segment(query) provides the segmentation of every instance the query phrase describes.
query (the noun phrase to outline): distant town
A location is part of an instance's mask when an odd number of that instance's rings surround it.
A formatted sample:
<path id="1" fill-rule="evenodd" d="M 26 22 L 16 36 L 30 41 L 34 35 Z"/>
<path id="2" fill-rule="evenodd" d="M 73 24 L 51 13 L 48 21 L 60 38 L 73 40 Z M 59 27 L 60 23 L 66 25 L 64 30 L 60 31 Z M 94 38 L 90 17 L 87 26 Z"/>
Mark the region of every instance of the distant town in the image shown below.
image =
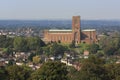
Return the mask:
<path id="1" fill-rule="evenodd" d="M 0 20 L 0 34 L 5 35 L 20 36 L 38 36 L 42 37 L 42 33 L 44 32 L 41 32 L 45 29 L 71 29 L 72 25 L 71 27 L 72 21 L 70 20 Z M 97 34 L 100 34 L 108 32 L 108 34 L 111 32 L 119 32 L 120 30 L 120 21 L 118 20 L 119 21 L 115 20 L 81 20 L 81 27 L 82 25 L 81 29 L 91 29 L 93 28 L 97 30 Z"/>

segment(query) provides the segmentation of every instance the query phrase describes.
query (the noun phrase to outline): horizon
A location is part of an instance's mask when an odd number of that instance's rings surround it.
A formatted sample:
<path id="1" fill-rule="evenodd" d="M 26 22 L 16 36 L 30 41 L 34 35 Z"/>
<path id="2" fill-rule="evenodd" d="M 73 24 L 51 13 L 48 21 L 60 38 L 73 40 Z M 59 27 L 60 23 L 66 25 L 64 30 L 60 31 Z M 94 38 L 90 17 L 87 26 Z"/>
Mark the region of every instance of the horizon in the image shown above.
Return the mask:
<path id="1" fill-rule="evenodd" d="M 0 21 L 72 21 L 72 19 L 0 19 Z M 120 19 L 81 19 L 81 21 L 120 21 Z"/>

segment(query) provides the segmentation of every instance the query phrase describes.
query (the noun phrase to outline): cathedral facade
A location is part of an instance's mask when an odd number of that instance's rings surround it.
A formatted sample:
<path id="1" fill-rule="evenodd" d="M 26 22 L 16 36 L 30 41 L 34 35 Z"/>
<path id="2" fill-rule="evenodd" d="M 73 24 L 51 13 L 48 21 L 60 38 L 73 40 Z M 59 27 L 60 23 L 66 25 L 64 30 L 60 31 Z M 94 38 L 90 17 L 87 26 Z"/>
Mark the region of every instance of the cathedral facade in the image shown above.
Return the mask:
<path id="1" fill-rule="evenodd" d="M 72 21 L 72 29 L 66 29 L 68 30 L 64 29 L 60 30 L 62 29 L 56 29 L 44 30 L 44 41 L 47 42 L 56 42 L 60 41 L 62 43 L 72 43 L 70 42 L 75 41 L 76 44 L 82 43 L 86 43 L 91 44 L 92 43 L 96 43 L 97 39 L 96 34 L 96 30 L 94 29 L 89 29 L 81 30 L 80 17 L 81 16 L 73 16 Z"/>

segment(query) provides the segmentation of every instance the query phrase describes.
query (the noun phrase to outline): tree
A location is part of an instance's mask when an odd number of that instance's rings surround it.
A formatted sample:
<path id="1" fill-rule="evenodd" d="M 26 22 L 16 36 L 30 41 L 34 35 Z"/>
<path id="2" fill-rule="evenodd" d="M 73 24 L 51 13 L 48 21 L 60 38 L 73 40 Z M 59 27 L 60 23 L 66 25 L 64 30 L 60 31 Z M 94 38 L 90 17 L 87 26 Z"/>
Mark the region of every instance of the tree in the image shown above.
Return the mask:
<path id="1" fill-rule="evenodd" d="M 7 72 L 4 67 L 0 67 L 0 80 L 8 80 L 8 76 Z"/>
<path id="2" fill-rule="evenodd" d="M 118 36 L 119 37 L 115 37 L 114 40 L 113 44 L 115 49 L 114 55 L 115 54 L 116 55 L 120 55 L 120 37 Z"/>
<path id="3" fill-rule="evenodd" d="M 70 80 L 79 80 L 80 76 L 80 71 L 78 71 L 73 67 L 68 67 L 68 75 L 67 75 L 69 79 Z"/>
<path id="4" fill-rule="evenodd" d="M 44 53 L 47 53 L 45 54 L 49 56 L 50 55 L 54 56 L 63 55 L 65 53 L 63 52 L 69 49 L 65 46 L 59 44 L 55 42 L 54 43 L 50 43 L 52 44 L 46 46 L 46 47 L 43 48 Z"/>
<path id="5" fill-rule="evenodd" d="M 59 41 L 58 39 L 58 43 L 61 43 L 60 39 Z"/>
<path id="6" fill-rule="evenodd" d="M 13 55 L 13 50 L 10 48 L 4 48 L 3 50 L 3 54 L 4 53 L 7 55 Z"/>
<path id="7" fill-rule="evenodd" d="M 111 36 L 106 36 L 100 39 L 100 42 L 99 43 L 102 50 L 103 48 L 104 53 L 108 55 L 108 56 L 113 55 L 119 55 L 119 51 L 120 47 L 119 49 L 120 45 L 120 36 L 119 38 L 120 34 L 114 34 Z"/>
<path id="8" fill-rule="evenodd" d="M 31 76 L 30 80 L 67 80 L 67 69 L 65 65 L 66 64 L 63 64 L 59 62 L 54 62 L 50 61 L 52 62 L 47 62 L 42 65 L 41 68 L 40 68 L 34 72 Z"/>
<path id="9" fill-rule="evenodd" d="M 11 60 L 9 60 L 7 65 L 10 66 L 15 64 L 15 62 L 12 58 Z"/>
<path id="10" fill-rule="evenodd" d="M 56 43 L 53 43 L 50 47 L 50 53 L 55 56 L 59 55 L 63 55 L 64 53 L 65 50 L 66 52 L 67 48 L 67 47 L 60 45 Z"/>
<path id="11" fill-rule="evenodd" d="M 13 38 L 8 37 L 4 35 L 0 35 L 0 48 L 13 48 Z"/>
<path id="12" fill-rule="evenodd" d="M 105 67 L 107 71 L 110 78 L 110 80 L 120 80 L 120 64 L 107 64 Z"/>
<path id="13" fill-rule="evenodd" d="M 27 42 L 25 38 L 23 37 L 15 37 L 14 40 L 14 47 L 16 51 L 27 51 L 28 49 Z"/>
<path id="14" fill-rule="evenodd" d="M 28 45 L 30 50 L 36 50 L 38 48 L 45 46 L 45 43 L 38 37 L 30 37 L 28 38 L 27 39 Z"/>
<path id="15" fill-rule="evenodd" d="M 49 46 L 43 47 L 43 53 L 47 56 L 49 56 L 51 54 L 50 51 L 51 45 L 47 45 Z"/>
<path id="16" fill-rule="evenodd" d="M 38 56 L 34 56 L 33 59 L 33 63 L 37 64 L 38 63 L 40 62 L 40 56 L 36 55 Z"/>
<path id="17" fill-rule="evenodd" d="M 7 70 L 8 74 L 8 78 L 10 78 L 7 80 L 27 80 L 30 76 L 32 72 L 31 68 L 24 66 L 20 66 L 15 65 L 11 66 L 8 66 L 6 70 Z"/>
<path id="18" fill-rule="evenodd" d="M 89 49 L 90 53 L 94 54 L 97 53 L 98 49 L 99 51 L 99 45 L 94 43 L 90 45 Z"/>
<path id="19" fill-rule="evenodd" d="M 36 54 L 39 55 L 43 54 L 43 49 L 44 48 L 40 47 L 36 49 Z"/>
<path id="20" fill-rule="evenodd" d="M 75 41 L 73 40 L 71 44 L 68 46 L 71 48 L 75 48 Z"/>
<path id="21" fill-rule="evenodd" d="M 107 56 L 114 55 L 115 51 L 116 51 L 115 47 L 111 45 L 107 45 L 107 46 L 103 48 L 105 54 L 109 55 Z"/>
<path id="22" fill-rule="evenodd" d="M 80 74 L 79 80 L 110 80 L 109 75 L 108 77 L 107 72 L 103 65 L 105 64 L 104 61 L 104 60 L 96 58 L 96 57 L 93 56 L 87 59 L 83 62 L 81 68 L 80 72 L 79 76 Z"/>
<path id="23" fill-rule="evenodd" d="M 29 61 L 33 61 L 33 57 L 37 55 L 33 53 L 31 53 L 28 58 Z"/>

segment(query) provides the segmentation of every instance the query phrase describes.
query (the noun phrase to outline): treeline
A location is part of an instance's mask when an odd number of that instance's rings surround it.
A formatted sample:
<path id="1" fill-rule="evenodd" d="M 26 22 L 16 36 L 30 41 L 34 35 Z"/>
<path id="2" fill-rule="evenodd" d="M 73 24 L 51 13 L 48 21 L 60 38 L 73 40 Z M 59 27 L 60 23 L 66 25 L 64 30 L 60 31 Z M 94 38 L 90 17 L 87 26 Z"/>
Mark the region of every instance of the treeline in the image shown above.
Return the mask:
<path id="1" fill-rule="evenodd" d="M 87 59 L 83 60 L 82 65 L 80 71 L 78 71 L 73 68 L 71 68 L 70 72 L 67 74 L 70 76 L 70 80 L 120 80 L 120 64 L 113 63 L 109 64 L 106 64 L 106 61 L 103 59 L 97 58 L 99 57 L 92 56 Z"/>
<path id="2" fill-rule="evenodd" d="M 38 37 L 13 37 L 15 38 L 8 37 L 4 35 L 1 35 L 0 38 L 0 48 L 7 48 L 12 49 L 16 51 L 23 51 L 28 52 L 26 51 L 36 50 L 38 48 L 45 46 L 45 43 Z"/>
<path id="3" fill-rule="evenodd" d="M 31 54 L 30 57 L 32 56 L 32 57 L 36 55 L 40 55 L 44 54 L 42 55 L 47 55 L 47 56 L 51 55 L 55 56 L 62 55 L 65 53 L 63 52 L 69 50 L 68 46 L 66 46 L 56 42 L 53 42 L 45 44 L 44 40 L 43 42 L 39 37 L 13 37 L 13 38 L 2 35 L 1 37 L 0 35 L 0 47 L 3 52 L 4 53 L 8 55 L 13 53 L 14 52 L 30 52 L 35 54 Z"/>
<path id="4" fill-rule="evenodd" d="M 114 34 L 111 36 L 106 36 L 102 37 L 99 43 L 101 48 L 104 52 L 106 54 L 110 56 L 111 55 L 120 55 L 120 34 L 116 34 L 118 33 Z"/>
<path id="5" fill-rule="evenodd" d="M 19 66 L 15 65 L 3 67 L 0 68 L 0 80 L 68 80 L 67 73 L 68 75 L 67 67 L 65 66 L 66 65 L 59 62 L 54 62 L 50 61 L 45 63 L 37 70 L 32 70 L 32 69 L 28 67 L 23 65 L 24 66 Z"/>
<path id="6" fill-rule="evenodd" d="M 35 51 L 47 54 L 48 55 L 53 54 L 55 55 L 60 53 L 64 53 L 64 51 L 72 50 L 76 50 L 73 48 L 77 48 L 75 46 L 74 40 L 70 45 L 63 45 L 56 42 L 54 42 L 46 44 L 38 37 L 15 37 L 13 38 L 2 35 L 1 37 L 0 35 L 0 48 L 1 48 L 5 49 L 4 48 L 10 53 L 10 51 L 15 51 L 26 52 Z M 116 55 L 120 55 L 120 37 L 119 37 L 120 35 L 119 34 L 115 34 L 112 36 L 103 36 L 96 45 L 95 43 L 89 45 L 87 44 L 81 43 L 83 44 L 78 45 L 77 49 L 78 47 L 80 51 L 80 55 L 81 54 L 86 50 L 87 50 L 91 53 L 89 54 L 97 54 L 97 56 L 101 56 L 104 55 L 102 56 L 108 55 L 106 56 Z"/>
<path id="7" fill-rule="evenodd" d="M 22 66 L 13 65 L 9 66 L 3 67 L 0 68 L 0 80 L 120 80 L 120 64 L 116 64 L 112 63 L 110 64 L 106 64 L 104 59 L 101 59 L 97 57 L 93 56 L 92 56 L 87 59 L 83 60 L 80 71 L 78 71 L 73 67 L 69 67 L 64 64 L 59 62 L 60 61 L 50 61 L 45 63 L 37 70 L 33 70 L 30 68 L 24 65 Z"/>
<path id="8" fill-rule="evenodd" d="M 94 43 L 89 45 L 85 44 L 83 44 L 84 50 L 82 51 L 87 50 L 91 53 L 89 54 L 93 54 L 100 57 L 102 56 L 106 57 L 104 56 L 109 56 L 107 57 L 112 56 L 120 56 L 120 34 L 118 33 L 114 33 L 112 34 L 109 36 L 110 35 L 105 35 L 101 37 L 100 36 L 100 40 L 98 40 L 98 43 Z M 82 49 L 81 45 L 80 48 L 81 49 Z"/>

